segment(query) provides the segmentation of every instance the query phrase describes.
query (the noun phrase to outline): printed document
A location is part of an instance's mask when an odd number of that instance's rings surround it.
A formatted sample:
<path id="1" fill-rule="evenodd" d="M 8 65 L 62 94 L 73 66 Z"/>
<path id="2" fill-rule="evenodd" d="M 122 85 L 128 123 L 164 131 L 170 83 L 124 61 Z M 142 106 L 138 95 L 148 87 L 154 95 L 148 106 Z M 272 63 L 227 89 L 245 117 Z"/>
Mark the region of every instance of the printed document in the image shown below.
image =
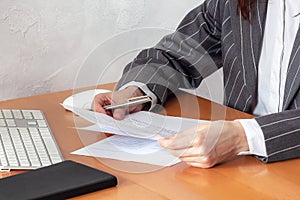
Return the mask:
<path id="1" fill-rule="evenodd" d="M 81 129 L 116 134 L 72 153 L 77 154 L 98 157 L 115 159 L 119 160 L 139 162 L 162 166 L 171 166 L 181 161 L 169 153 L 160 146 L 157 141 L 160 138 L 170 136 L 181 131 L 192 127 L 205 121 L 201 120 L 185 118 L 166 116 L 149 112 L 143 111 L 127 115 L 124 120 L 117 120 L 107 115 L 83 109 L 70 107 L 66 107 L 66 109 L 70 110 L 81 117 L 95 124 L 89 127 L 79 128 Z"/>

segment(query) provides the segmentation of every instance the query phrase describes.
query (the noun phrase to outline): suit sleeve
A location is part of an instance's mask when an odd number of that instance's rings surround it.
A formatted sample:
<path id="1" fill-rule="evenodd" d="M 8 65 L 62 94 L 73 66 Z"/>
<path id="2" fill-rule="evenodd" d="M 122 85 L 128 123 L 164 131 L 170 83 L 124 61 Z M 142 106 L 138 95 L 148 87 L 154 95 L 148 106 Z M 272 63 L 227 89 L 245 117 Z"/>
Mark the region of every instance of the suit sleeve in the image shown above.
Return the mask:
<path id="1" fill-rule="evenodd" d="M 166 36 L 153 48 L 142 50 L 135 59 L 125 67 L 123 74 L 117 85 L 116 90 L 127 83 L 132 81 L 144 83 L 157 97 L 159 104 L 163 104 L 169 95 L 177 93 L 179 88 L 194 88 L 198 87 L 201 81 L 222 66 L 221 61 L 221 44 L 220 39 L 221 25 L 219 22 L 219 1 L 215 0 L 209 0 L 192 10 L 182 21 L 174 33 Z"/>
<path id="2" fill-rule="evenodd" d="M 271 162 L 284 160 L 296 158 L 300 158 L 300 109 L 295 109 L 293 110 L 289 110 L 278 113 L 263 116 L 255 118 L 262 130 L 265 138 L 266 149 L 267 153 L 267 157 L 259 157 L 262 161 L 267 162 Z"/>

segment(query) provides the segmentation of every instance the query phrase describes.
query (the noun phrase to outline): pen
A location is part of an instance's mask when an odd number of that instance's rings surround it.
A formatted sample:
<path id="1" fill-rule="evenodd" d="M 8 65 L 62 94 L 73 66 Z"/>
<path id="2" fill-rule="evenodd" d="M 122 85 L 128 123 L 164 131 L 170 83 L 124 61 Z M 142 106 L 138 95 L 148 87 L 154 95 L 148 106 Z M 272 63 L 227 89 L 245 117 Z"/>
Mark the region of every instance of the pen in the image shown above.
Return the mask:
<path id="1" fill-rule="evenodd" d="M 123 107 L 137 105 L 149 102 L 151 101 L 151 98 L 148 96 L 138 96 L 140 97 L 136 97 L 130 98 L 125 102 L 117 104 L 113 104 L 102 107 L 105 109 L 103 110 L 110 110 Z"/>

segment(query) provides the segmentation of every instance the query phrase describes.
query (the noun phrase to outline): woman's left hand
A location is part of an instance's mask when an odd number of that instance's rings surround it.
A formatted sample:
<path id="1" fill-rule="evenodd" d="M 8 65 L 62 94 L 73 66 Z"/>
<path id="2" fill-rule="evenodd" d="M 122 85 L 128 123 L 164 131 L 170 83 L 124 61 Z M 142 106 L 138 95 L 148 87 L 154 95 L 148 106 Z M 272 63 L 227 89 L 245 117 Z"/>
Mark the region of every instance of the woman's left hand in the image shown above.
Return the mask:
<path id="1" fill-rule="evenodd" d="M 188 164 L 196 167 L 207 168 L 212 167 L 217 164 L 233 158 L 240 152 L 249 150 L 246 136 L 244 130 L 242 126 L 239 122 L 231 121 L 214 121 L 201 124 L 189 129 L 176 134 L 170 137 L 161 139 L 159 140 L 159 144 L 172 154 Z"/>

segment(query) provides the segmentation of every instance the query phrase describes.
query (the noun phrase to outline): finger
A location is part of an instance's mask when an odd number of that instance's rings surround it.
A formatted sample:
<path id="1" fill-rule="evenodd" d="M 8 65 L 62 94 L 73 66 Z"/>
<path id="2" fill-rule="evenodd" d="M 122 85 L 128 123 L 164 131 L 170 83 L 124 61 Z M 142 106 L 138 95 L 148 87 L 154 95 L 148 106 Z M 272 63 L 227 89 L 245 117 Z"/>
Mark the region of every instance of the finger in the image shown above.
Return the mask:
<path id="1" fill-rule="evenodd" d="M 215 166 L 215 165 L 223 162 L 228 161 L 238 156 L 233 152 L 228 153 L 224 154 L 218 154 L 215 152 L 207 155 L 197 156 L 184 157 L 180 157 L 180 160 L 187 163 L 188 164 L 197 167 L 205 168 L 209 168 Z"/>
<path id="2" fill-rule="evenodd" d="M 175 150 L 186 149 L 190 147 L 196 146 L 201 144 L 201 133 L 200 131 L 197 135 L 197 128 L 192 128 L 185 131 L 183 131 L 170 137 L 164 138 L 159 140 L 159 144 L 164 148 L 171 150 Z"/>
<path id="3" fill-rule="evenodd" d="M 197 167 L 206 168 L 213 167 L 217 162 L 217 158 L 215 156 L 211 155 L 204 155 L 206 156 L 189 157 L 179 158 L 184 162 L 185 162 L 190 165 Z"/>
<path id="4" fill-rule="evenodd" d="M 124 119 L 127 114 L 137 112 L 142 110 L 143 106 L 144 105 L 139 105 L 135 106 L 130 106 L 129 108 L 127 107 L 119 108 L 114 110 L 113 113 L 113 117 L 118 120 L 120 120 Z"/>
<path id="5" fill-rule="evenodd" d="M 176 157 L 181 158 L 179 159 L 186 157 L 198 157 L 202 156 L 200 154 L 200 148 L 202 147 L 188 147 L 190 148 L 182 149 L 174 149 L 176 150 L 170 149 L 166 149 L 167 151 Z"/>
<path id="6" fill-rule="evenodd" d="M 192 163 L 190 162 L 195 162 L 204 164 L 209 162 L 210 163 L 214 161 L 215 159 L 216 158 L 212 155 L 205 155 L 199 156 L 201 155 L 196 155 L 194 156 L 190 156 L 180 157 L 180 161 L 181 159 L 182 161 Z"/>
<path id="7" fill-rule="evenodd" d="M 190 165 L 194 167 L 201 168 L 211 168 L 216 164 L 210 165 L 211 164 L 206 164 L 195 162 L 190 162 L 186 164 Z"/>
<path id="8" fill-rule="evenodd" d="M 138 112 L 142 110 L 144 106 L 145 105 L 140 104 L 142 105 L 138 105 L 130 108 L 131 112 L 130 110 L 130 113 Z"/>
<path id="9" fill-rule="evenodd" d="M 112 100 L 111 101 L 110 97 L 103 95 L 97 95 L 94 99 L 92 105 L 92 109 L 97 112 L 104 113 L 105 115 L 106 111 L 103 108 L 103 106 L 111 104 Z"/>
<path id="10" fill-rule="evenodd" d="M 114 109 L 112 113 L 113 113 L 113 117 L 118 120 L 120 120 L 124 119 L 124 118 L 128 112 L 128 109 L 124 108 L 117 108 L 119 109 Z"/>

